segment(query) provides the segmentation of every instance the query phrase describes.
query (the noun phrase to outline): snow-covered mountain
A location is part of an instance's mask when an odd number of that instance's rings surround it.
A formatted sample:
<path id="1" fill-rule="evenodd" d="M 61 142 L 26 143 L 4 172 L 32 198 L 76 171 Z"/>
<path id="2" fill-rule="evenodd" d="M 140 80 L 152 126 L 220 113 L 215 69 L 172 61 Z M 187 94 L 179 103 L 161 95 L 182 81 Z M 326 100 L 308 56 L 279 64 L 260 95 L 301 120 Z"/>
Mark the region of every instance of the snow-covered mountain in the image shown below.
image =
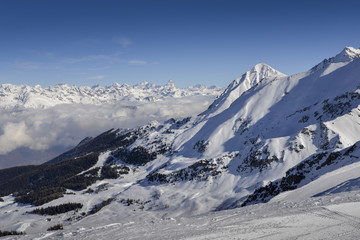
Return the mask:
<path id="1" fill-rule="evenodd" d="M 325 60 L 306 72 L 287 76 L 262 63 L 258 64 L 240 78 L 233 81 L 220 97 L 215 100 L 207 110 L 197 116 L 177 120 L 171 119 L 163 123 L 155 121 L 136 129 L 112 129 L 94 138 L 86 138 L 78 146 L 43 165 L 36 167 L 31 166 L 18 169 L 0 170 L 0 195 L 4 196 L 1 211 L 6 212 L 1 219 L 14 219 L 3 225 L 10 229 L 37 234 L 55 223 L 60 223 L 71 232 L 87 235 L 81 228 L 85 226 L 89 231 L 102 218 L 121 222 L 119 215 L 139 220 L 132 212 L 137 211 L 156 222 L 158 218 L 184 222 L 183 217 L 192 217 L 198 214 L 207 214 L 206 221 L 211 222 L 211 211 L 244 207 L 250 210 L 240 210 L 237 214 L 251 214 L 256 203 L 270 202 L 272 211 L 286 211 L 288 201 L 303 201 L 301 206 L 307 206 L 304 211 L 310 211 L 312 207 L 336 200 L 344 201 L 346 192 L 358 189 L 360 149 L 360 49 L 348 47 L 336 56 Z M 14 207 L 15 202 L 41 205 L 49 211 L 56 211 L 51 207 L 70 202 L 82 203 L 80 209 L 50 217 L 51 223 L 45 221 L 46 217 L 23 214 L 37 208 L 30 205 Z M 326 212 L 325 208 L 318 208 L 314 211 L 334 220 L 341 216 L 350 221 L 348 216 Z M 357 202 L 359 194 L 353 194 L 350 198 Z M 339 197 L 327 197 L 333 193 L 344 194 Z M 113 227 L 119 231 L 126 224 L 122 222 L 120 227 Z M 30 225 L 43 219 L 44 224 Z M 314 196 L 322 200 L 311 200 Z M 356 221 L 357 227 L 360 222 L 356 216 Z M 237 213 L 232 210 L 230 217 Z M 96 213 L 100 218 L 91 217 Z M 352 238 L 356 232 L 350 231 Z M 67 237 L 59 234 L 55 237 Z M 265 217 L 258 213 L 258 218 Z M 115 225 L 105 225 L 111 228 Z"/>
<path id="2" fill-rule="evenodd" d="M 122 101 L 161 101 L 169 97 L 177 98 L 189 96 L 216 96 L 221 93 L 222 88 L 213 86 L 211 87 L 206 87 L 202 85 L 197 85 L 185 88 L 177 88 L 171 79 L 166 85 L 160 86 L 146 82 L 131 86 L 127 84 L 121 84 L 115 83 L 110 86 L 103 86 L 97 85 L 92 87 L 82 86 L 70 86 L 66 84 L 62 84 L 43 88 L 39 85 L 32 87 L 25 85 L 20 85 L 4 84 L 0 85 L 0 108 L 4 109 L 23 108 L 46 108 L 61 104 L 79 103 L 82 104 L 113 104 Z"/>

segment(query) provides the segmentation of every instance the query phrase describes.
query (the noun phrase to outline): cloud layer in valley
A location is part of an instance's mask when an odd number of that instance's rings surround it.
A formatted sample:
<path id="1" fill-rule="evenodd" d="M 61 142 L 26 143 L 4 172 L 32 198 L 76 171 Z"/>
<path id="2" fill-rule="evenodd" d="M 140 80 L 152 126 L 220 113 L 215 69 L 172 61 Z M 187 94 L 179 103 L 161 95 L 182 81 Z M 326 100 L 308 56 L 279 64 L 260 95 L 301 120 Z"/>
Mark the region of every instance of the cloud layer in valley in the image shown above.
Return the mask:
<path id="1" fill-rule="evenodd" d="M 1 117 L 0 122 L 0 168 L 36 163 L 40 163 L 46 161 L 79 143 L 82 139 L 88 136 L 95 136 L 111 128 L 131 128 L 140 126 L 154 120 L 160 121 L 164 121 L 170 118 L 181 118 L 198 114 L 207 108 L 213 100 L 214 97 L 204 96 L 187 97 L 174 99 L 169 98 L 165 101 L 151 102 L 121 102 L 115 105 L 103 105 L 65 104 L 45 109 L 0 110 Z"/>

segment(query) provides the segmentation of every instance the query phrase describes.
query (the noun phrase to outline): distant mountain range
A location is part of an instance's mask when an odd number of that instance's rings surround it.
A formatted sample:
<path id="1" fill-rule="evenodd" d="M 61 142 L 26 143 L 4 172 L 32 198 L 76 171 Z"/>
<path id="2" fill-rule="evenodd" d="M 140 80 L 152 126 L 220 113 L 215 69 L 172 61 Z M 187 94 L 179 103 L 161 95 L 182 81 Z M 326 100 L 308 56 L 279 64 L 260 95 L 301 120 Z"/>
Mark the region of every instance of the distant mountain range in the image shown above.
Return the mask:
<path id="1" fill-rule="evenodd" d="M 113 104 L 122 101 L 161 101 L 169 97 L 176 98 L 190 96 L 215 96 L 221 94 L 222 88 L 214 86 L 210 87 L 206 87 L 202 85 L 197 85 L 185 88 L 177 88 L 171 79 L 166 85 L 160 86 L 146 82 L 135 85 L 121 84 L 115 83 L 110 86 L 103 86 L 97 85 L 92 87 L 82 86 L 70 86 L 66 84 L 62 84 L 43 88 L 39 85 L 32 87 L 25 85 L 20 85 L 4 84 L 0 85 L 0 108 L 4 109 L 23 108 L 46 108 L 61 104 L 68 104 L 72 103 L 85 104 Z"/>
<path id="2" fill-rule="evenodd" d="M 0 170 L 0 194 L 7 204 L 4 208 L 13 209 L 12 202 L 27 203 L 48 207 L 73 201 L 82 204 L 81 210 L 74 212 L 73 221 L 81 221 L 89 215 L 95 214 L 108 204 L 118 204 L 148 211 L 160 211 L 166 216 L 191 216 L 211 211 L 241 207 L 269 201 L 280 193 L 303 187 L 336 170 L 343 169 L 344 175 L 340 180 L 321 182 L 321 191 L 314 188 L 311 196 L 326 193 L 341 183 L 360 176 L 350 171 L 348 166 L 360 161 L 360 49 L 347 47 L 336 56 L 325 60 L 306 72 L 288 76 L 263 63 L 258 64 L 233 82 L 204 112 L 195 117 L 172 119 L 162 123 L 156 121 L 135 129 L 112 129 L 94 138 L 86 138 L 78 146 L 43 165 Z M 16 213 L 9 214 L 9 227 L 16 230 L 20 225 L 16 222 L 29 216 L 21 214 L 34 208 L 18 205 Z M 158 90 L 175 95 L 172 83 Z M 58 215 L 57 221 L 64 221 L 69 215 Z M 144 85 L 141 91 L 155 88 Z M 162 93 L 157 96 L 167 95 Z"/>

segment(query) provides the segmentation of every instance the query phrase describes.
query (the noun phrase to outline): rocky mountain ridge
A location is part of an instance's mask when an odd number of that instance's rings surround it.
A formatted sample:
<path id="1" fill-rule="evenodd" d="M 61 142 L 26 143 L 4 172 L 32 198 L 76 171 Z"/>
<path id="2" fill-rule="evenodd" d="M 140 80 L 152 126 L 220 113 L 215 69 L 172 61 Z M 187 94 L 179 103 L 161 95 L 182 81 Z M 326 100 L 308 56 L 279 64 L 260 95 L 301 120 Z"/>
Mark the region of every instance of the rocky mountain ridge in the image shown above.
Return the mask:
<path id="1" fill-rule="evenodd" d="M 221 93 L 222 88 L 214 86 L 208 87 L 201 85 L 197 85 L 185 88 L 180 88 L 176 87 L 173 81 L 169 79 L 169 82 L 163 86 L 160 86 L 146 82 L 134 85 L 123 84 L 115 83 L 110 86 L 106 86 L 96 85 L 92 87 L 84 86 L 72 86 L 65 84 L 61 84 L 44 88 L 39 85 L 33 87 L 26 85 L 0 84 L 0 108 L 4 109 L 23 108 L 46 108 L 61 104 L 71 104 L 75 103 L 82 104 L 93 104 L 97 105 L 106 104 L 113 104 L 120 101 L 163 101 L 168 97 L 177 98 L 189 96 L 216 96 Z"/>

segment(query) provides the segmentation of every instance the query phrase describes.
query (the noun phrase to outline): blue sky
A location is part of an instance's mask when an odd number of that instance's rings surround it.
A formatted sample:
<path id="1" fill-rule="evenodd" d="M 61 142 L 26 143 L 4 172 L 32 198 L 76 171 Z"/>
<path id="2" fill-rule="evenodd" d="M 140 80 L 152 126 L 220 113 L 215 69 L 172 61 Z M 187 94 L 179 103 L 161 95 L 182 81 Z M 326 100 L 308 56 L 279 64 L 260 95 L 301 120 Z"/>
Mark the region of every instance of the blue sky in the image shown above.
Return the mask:
<path id="1" fill-rule="evenodd" d="M 359 15 L 360 1 L 305 0 L 301 1 L 288 0 L 280 1 L 256 1 L 168 0 L 164 1 L 152 0 L 125 0 L 117 1 L 103 0 L 99 1 L 85 0 L 1 0 L 0 5 L 0 83 L 27 84 L 32 86 L 39 84 L 45 87 L 59 83 L 66 83 L 72 85 L 110 85 L 115 82 L 133 84 L 145 81 L 163 85 L 171 78 L 180 87 L 197 84 L 225 86 L 258 63 L 263 61 L 283 73 L 290 74 L 305 71 L 324 59 L 335 55 L 346 46 L 360 47 Z"/>

